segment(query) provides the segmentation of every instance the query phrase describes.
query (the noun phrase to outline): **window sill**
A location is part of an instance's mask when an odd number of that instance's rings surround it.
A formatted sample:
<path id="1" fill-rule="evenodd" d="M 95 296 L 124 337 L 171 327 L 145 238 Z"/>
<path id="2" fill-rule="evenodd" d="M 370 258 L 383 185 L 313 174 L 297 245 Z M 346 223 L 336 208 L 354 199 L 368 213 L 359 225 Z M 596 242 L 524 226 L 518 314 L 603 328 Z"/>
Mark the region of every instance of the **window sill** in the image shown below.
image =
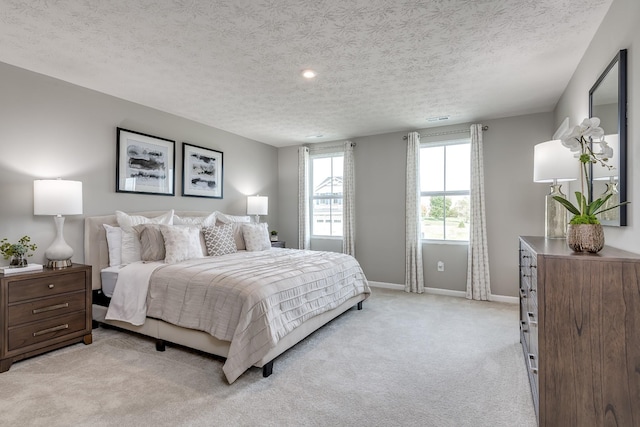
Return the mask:
<path id="1" fill-rule="evenodd" d="M 423 245 L 427 244 L 428 245 L 455 245 L 459 246 L 462 245 L 468 246 L 469 245 L 469 241 L 465 241 L 443 240 L 438 240 L 422 239 L 421 241 Z"/>

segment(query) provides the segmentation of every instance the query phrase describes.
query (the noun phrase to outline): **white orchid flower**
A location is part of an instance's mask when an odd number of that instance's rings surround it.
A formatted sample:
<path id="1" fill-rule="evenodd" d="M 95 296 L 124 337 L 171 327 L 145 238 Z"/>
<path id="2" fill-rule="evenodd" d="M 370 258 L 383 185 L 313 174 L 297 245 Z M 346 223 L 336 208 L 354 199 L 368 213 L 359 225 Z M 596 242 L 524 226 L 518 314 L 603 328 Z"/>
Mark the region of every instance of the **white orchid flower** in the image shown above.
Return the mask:
<path id="1" fill-rule="evenodd" d="M 589 183 L 589 169 L 587 165 L 599 165 L 610 170 L 614 168 L 606 162 L 614 155 L 613 148 L 605 141 L 604 131 L 600 126 L 600 119 L 596 117 L 584 119 L 580 125 L 576 126 L 569 132 L 561 136 L 561 144 L 574 153 L 574 157 L 579 159 L 581 177 L 580 181 L 581 191 L 575 192 L 577 202 L 575 206 L 561 195 L 552 197 L 564 206 L 575 217 L 571 219 L 571 224 L 598 224 L 597 214 L 615 208 L 629 202 L 623 202 L 613 207 L 602 208 L 611 195 L 607 195 L 604 199 L 599 198 L 590 202 L 589 187 L 585 187 L 585 183 Z M 597 143 L 600 145 L 600 152 L 595 151 Z"/>

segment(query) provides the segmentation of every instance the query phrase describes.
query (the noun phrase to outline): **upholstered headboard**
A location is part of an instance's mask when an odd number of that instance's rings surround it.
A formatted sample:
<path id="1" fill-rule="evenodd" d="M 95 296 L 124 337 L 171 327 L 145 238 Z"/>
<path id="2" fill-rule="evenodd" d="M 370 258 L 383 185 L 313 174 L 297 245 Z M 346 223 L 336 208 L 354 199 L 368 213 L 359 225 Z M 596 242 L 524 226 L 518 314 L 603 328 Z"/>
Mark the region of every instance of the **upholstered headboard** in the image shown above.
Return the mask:
<path id="1" fill-rule="evenodd" d="M 92 289 L 101 289 L 101 270 L 109 266 L 109 254 L 106 237 L 106 232 L 102 224 L 117 226 L 116 214 L 90 217 L 85 218 L 84 247 L 84 263 L 92 266 Z M 180 216 L 207 216 L 213 212 L 199 211 L 175 211 L 174 214 Z M 136 212 L 130 214 L 150 217 L 155 217 L 166 213 L 168 210 L 162 211 Z"/>

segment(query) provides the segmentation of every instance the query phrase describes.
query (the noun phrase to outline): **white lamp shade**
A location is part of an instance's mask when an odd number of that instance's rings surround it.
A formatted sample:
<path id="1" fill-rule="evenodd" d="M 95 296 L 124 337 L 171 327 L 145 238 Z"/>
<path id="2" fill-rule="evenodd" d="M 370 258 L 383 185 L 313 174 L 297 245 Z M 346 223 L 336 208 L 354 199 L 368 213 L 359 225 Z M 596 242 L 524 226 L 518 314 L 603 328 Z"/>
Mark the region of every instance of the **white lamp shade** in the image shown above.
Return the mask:
<path id="1" fill-rule="evenodd" d="M 268 215 L 268 197 L 264 196 L 248 196 L 247 201 L 247 215 Z"/>
<path id="2" fill-rule="evenodd" d="M 611 169 L 607 168 L 598 163 L 593 165 L 592 171 L 593 169 L 592 178 L 595 180 L 609 180 L 610 177 L 618 178 L 619 172 L 619 134 L 613 134 L 609 135 L 605 135 L 605 140 L 613 150 L 613 155 L 606 163 L 614 167 Z"/>
<path id="3" fill-rule="evenodd" d="M 560 140 L 553 140 L 537 144 L 534 148 L 534 182 L 572 181 L 578 179 L 580 175 L 580 162 L 569 149 L 563 146 Z"/>
<path id="4" fill-rule="evenodd" d="M 58 180 L 34 180 L 34 215 L 77 215 L 83 213 L 82 182 L 56 179 Z"/>

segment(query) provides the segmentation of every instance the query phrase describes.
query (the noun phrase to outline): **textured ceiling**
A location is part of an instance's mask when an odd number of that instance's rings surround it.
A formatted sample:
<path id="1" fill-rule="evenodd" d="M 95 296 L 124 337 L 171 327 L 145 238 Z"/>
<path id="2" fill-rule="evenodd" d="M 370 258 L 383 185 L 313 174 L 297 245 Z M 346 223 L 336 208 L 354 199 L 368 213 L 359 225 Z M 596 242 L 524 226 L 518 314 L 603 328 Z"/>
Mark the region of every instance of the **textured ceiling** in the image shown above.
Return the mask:
<path id="1" fill-rule="evenodd" d="M 308 135 L 325 135 L 317 142 L 495 118 L 552 110 L 610 5 L 612 0 L 220 0 L 0 0 L 0 61 L 158 109 L 275 146 L 282 146 L 310 142 Z M 309 82 L 299 75 L 307 67 L 316 70 L 319 77 Z M 446 122 L 430 123 L 427 117 L 451 116 Z"/>

